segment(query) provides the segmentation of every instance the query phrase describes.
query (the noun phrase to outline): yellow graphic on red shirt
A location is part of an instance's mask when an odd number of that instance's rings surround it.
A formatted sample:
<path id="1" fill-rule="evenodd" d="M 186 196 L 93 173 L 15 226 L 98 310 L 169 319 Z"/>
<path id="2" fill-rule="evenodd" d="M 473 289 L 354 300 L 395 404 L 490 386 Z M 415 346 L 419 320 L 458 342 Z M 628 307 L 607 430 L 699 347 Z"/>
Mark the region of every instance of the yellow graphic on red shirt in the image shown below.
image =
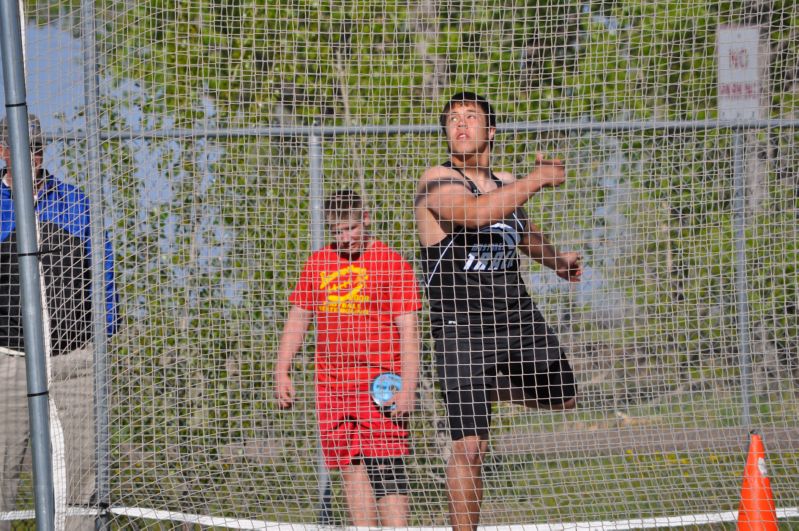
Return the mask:
<path id="1" fill-rule="evenodd" d="M 368 271 L 364 268 L 351 265 L 330 273 L 320 272 L 321 281 L 319 288 L 326 292 L 326 301 L 320 306 L 320 311 L 354 315 L 367 315 L 369 311 L 366 303 L 370 301 L 370 297 L 362 292 L 365 288 L 368 277 Z"/>

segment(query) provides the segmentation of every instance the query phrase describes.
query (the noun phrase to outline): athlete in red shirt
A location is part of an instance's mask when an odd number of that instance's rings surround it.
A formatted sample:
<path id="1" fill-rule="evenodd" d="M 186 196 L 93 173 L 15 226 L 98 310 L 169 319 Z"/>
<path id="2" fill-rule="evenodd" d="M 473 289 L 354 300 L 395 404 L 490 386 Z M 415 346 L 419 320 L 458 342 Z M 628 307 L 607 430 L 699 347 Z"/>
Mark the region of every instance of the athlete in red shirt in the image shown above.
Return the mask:
<path id="1" fill-rule="evenodd" d="M 296 393 L 289 373 L 293 358 L 302 346 L 311 318 L 316 321 L 316 406 L 323 454 L 328 468 L 341 470 L 351 525 L 401 527 L 407 526 L 408 482 L 403 459 L 409 450 L 403 419 L 413 410 L 419 362 L 419 341 L 417 313 L 421 306 L 419 290 L 412 268 L 399 254 L 368 233 L 370 218 L 359 196 L 351 191 L 339 191 L 325 201 L 325 218 L 335 242 L 311 254 L 289 299 L 292 304 L 280 343 L 275 377 L 278 403 L 283 408 L 291 407 Z M 377 377 L 386 374 L 401 376 L 401 389 L 380 408 L 369 389 Z"/>

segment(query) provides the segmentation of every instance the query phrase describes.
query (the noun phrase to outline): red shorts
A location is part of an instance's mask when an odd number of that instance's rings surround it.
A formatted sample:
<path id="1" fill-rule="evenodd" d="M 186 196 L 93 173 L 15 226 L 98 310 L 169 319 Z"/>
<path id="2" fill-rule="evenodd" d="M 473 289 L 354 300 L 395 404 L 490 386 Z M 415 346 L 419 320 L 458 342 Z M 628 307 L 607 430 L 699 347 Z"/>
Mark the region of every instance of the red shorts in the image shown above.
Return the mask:
<path id="1" fill-rule="evenodd" d="M 378 410 L 371 398 L 368 389 L 368 383 L 361 388 L 341 390 L 318 384 L 316 404 L 322 450 L 327 468 L 335 469 L 345 467 L 356 457 L 397 457 L 409 454 L 408 431 Z"/>

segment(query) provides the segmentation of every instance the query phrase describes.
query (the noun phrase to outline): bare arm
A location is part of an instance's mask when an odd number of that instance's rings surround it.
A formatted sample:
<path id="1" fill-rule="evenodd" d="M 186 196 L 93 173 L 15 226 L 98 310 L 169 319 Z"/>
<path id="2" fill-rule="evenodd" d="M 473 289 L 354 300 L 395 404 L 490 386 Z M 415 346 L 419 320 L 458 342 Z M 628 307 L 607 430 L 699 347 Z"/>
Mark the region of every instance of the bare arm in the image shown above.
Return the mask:
<path id="1" fill-rule="evenodd" d="M 581 257 L 579 253 L 571 252 L 560 253 L 548 240 L 541 229 L 527 219 L 527 231 L 524 235 L 520 244 L 520 250 L 534 260 L 555 271 L 558 276 L 572 282 L 579 282 L 582 271 Z"/>
<path id="2" fill-rule="evenodd" d="M 419 365 L 419 344 L 420 344 L 416 312 L 407 312 L 399 315 L 394 319 L 399 331 L 401 350 L 402 389 L 395 397 L 394 401 L 395 407 L 391 412 L 391 416 L 402 416 L 410 414 L 414 410 L 415 394 L 418 379 Z"/>
<path id="3" fill-rule="evenodd" d="M 555 261 L 558 255 L 557 249 L 552 245 L 539 227 L 527 219 L 526 221 L 527 229 L 522 238 L 520 245 L 520 250 L 525 254 L 534 260 L 551 269 L 556 269 Z"/>
<path id="4" fill-rule="evenodd" d="M 290 375 L 293 359 L 297 352 L 302 348 L 307 330 L 312 318 L 312 312 L 293 305 L 289 312 L 280 341 L 275 372 L 276 391 L 278 402 L 281 408 L 290 408 L 296 395 Z"/>
<path id="5" fill-rule="evenodd" d="M 417 194 L 417 205 L 422 205 L 433 213 L 440 220 L 472 228 L 483 226 L 503 219 L 514 211 L 542 188 L 548 186 L 558 186 L 565 181 L 565 168 L 560 160 L 543 161 L 538 159 L 535 169 L 523 178 L 512 182 L 479 196 L 474 196 L 466 186 L 466 183 L 457 171 L 439 166 L 429 169 L 423 176 Z"/>

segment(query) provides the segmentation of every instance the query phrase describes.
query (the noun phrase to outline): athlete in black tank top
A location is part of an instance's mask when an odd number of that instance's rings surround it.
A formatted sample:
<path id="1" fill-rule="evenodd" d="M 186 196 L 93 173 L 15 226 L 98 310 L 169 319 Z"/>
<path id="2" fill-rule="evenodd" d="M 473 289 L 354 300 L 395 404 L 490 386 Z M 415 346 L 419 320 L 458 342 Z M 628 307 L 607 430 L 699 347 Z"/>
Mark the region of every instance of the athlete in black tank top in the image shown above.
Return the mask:
<path id="1" fill-rule="evenodd" d="M 524 210 L 520 208 L 505 219 L 480 228 L 458 227 L 438 244 L 422 247 L 423 265 L 425 276 L 425 286 L 429 300 L 433 325 L 442 325 L 447 321 L 452 320 L 475 327 L 521 322 L 522 313 L 532 311 L 533 304 L 521 277 L 518 245 L 527 228 Z M 476 196 L 481 195 L 477 187 L 459 168 L 455 168 L 465 179 L 464 185 Z M 492 179 L 500 188 L 503 183 L 492 173 Z M 448 161 L 442 166 L 453 167 Z"/>
<path id="2" fill-rule="evenodd" d="M 426 169 L 420 180 L 415 200 L 415 217 L 422 253 L 436 359 L 436 369 L 446 407 L 453 452 L 447 464 L 447 483 L 450 506 L 450 523 L 455 531 L 470 531 L 478 527 L 482 497 L 481 464 L 485 457 L 493 402 L 509 398 L 531 407 L 566 409 L 575 407 L 576 386 L 572 371 L 554 333 L 549 329 L 528 295 L 520 274 L 520 251 L 569 281 L 578 281 L 582 272 L 578 252 L 559 252 L 526 217 L 524 204 L 544 187 L 559 186 L 565 182 L 565 167 L 562 161 L 537 155 L 534 169 L 517 180 L 512 174 L 490 172 L 490 154 L 496 131 L 496 118 L 490 104 L 481 96 L 466 92 L 453 95 L 439 117 L 447 141 L 451 162 Z"/>
<path id="3" fill-rule="evenodd" d="M 496 374 L 508 372 L 506 365 L 513 360 L 523 360 L 528 366 L 524 370 L 530 374 L 546 372 L 551 364 L 560 360 L 562 353 L 557 338 L 547 326 L 528 293 L 521 276 L 519 251 L 518 247 L 527 228 L 526 214 L 520 207 L 503 219 L 481 227 L 456 226 L 440 243 L 422 248 L 426 292 L 429 300 L 432 334 L 436 342 L 437 374 L 444 390 L 476 386 L 495 387 Z M 475 184 L 458 168 L 454 168 L 465 178 L 463 184 L 477 197 L 481 193 Z M 504 184 L 492 172 L 491 177 L 499 188 Z M 449 162 L 442 165 L 452 168 Z"/>

